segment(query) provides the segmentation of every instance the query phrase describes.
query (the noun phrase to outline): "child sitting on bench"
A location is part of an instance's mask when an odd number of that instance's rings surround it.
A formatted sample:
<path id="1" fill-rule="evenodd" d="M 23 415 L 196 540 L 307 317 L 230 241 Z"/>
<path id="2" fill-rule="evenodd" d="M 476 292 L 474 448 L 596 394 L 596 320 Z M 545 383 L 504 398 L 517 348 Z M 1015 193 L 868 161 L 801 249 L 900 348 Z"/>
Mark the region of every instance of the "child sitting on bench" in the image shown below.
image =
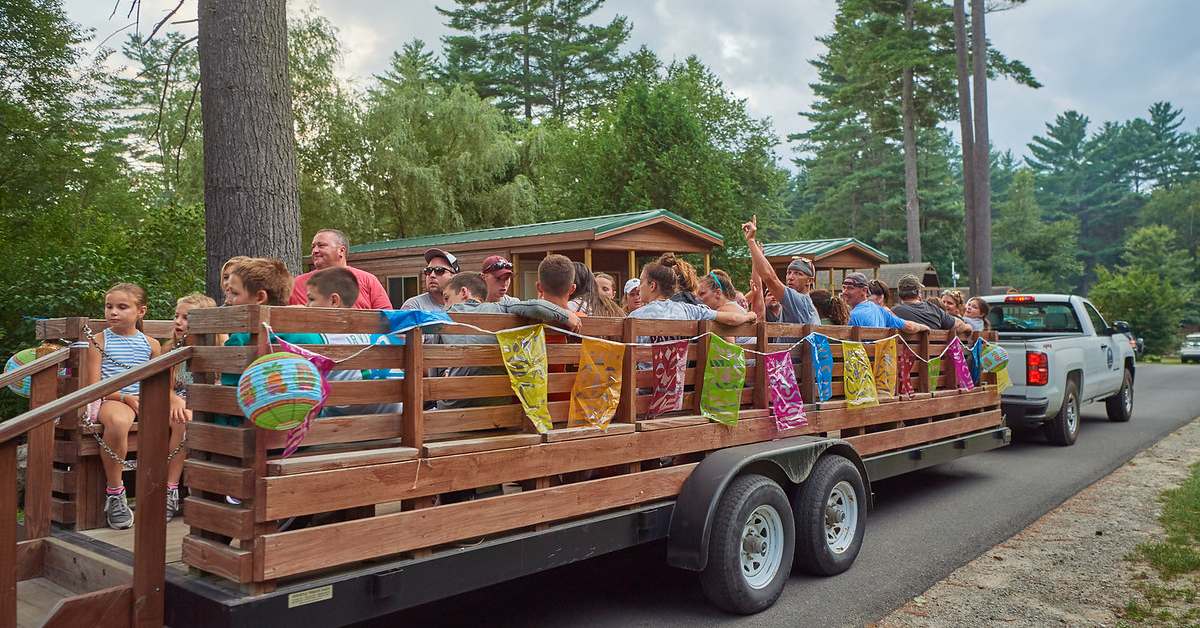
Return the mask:
<path id="1" fill-rule="evenodd" d="M 306 286 L 308 307 L 353 308 L 360 292 L 357 277 L 345 267 L 328 267 L 309 276 Z M 374 414 L 397 413 L 402 411 L 402 403 L 380 403 L 338 406 L 327 406 L 321 411 L 321 416 L 343 416 L 353 414 Z M 343 344 L 366 345 L 372 344 L 370 334 L 333 334 L 325 333 L 321 344 Z M 329 381 L 355 381 L 364 379 L 363 372 L 359 370 L 334 370 L 328 376 Z"/>

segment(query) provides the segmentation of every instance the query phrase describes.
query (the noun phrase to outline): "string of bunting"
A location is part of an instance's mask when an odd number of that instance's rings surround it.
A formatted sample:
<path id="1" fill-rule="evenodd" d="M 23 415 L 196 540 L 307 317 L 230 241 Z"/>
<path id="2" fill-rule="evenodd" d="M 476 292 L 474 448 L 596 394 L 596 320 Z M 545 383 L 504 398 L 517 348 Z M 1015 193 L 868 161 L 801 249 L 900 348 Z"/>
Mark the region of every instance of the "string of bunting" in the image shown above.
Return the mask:
<path id="1" fill-rule="evenodd" d="M 260 403 L 242 405 L 246 415 L 260 427 L 289 430 L 285 457 L 299 446 L 313 418 L 318 415 L 328 394 L 327 374 L 335 365 L 357 357 L 377 346 L 395 343 L 397 335 L 418 327 L 433 326 L 429 333 L 437 333 L 441 325 L 450 324 L 496 337 L 512 389 L 534 427 L 543 434 L 553 428 L 548 406 L 549 370 L 546 349 L 546 331 L 581 339 L 580 359 L 571 396 L 568 425 L 588 425 L 606 429 L 615 415 L 620 398 L 622 365 L 627 347 L 652 348 L 650 368 L 653 375 L 648 417 L 682 410 L 688 346 L 693 341 L 707 340 L 706 362 L 699 392 L 701 415 L 727 425 L 736 425 L 745 381 L 748 354 L 761 356 L 776 425 L 782 431 L 807 425 L 804 404 L 790 352 L 807 342 L 812 352 L 818 403 L 832 398 L 832 341 L 843 346 L 843 385 L 848 407 L 855 409 L 877 406 L 880 395 L 912 395 L 911 370 L 918 360 L 930 364 L 931 389 L 935 389 L 943 359 L 950 361 L 958 387 L 971 390 L 985 373 L 996 373 L 1001 392 L 1011 385 L 1007 371 L 1008 353 L 997 344 L 979 338 L 968 350 L 955 336 L 937 356 L 928 359 L 917 354 L 899 333 L 874 341 L 841 340 L 814 331 L 781 350 L 762 352 L 729 342 L 712 332 L 674 340 L 649 343 L 611 341 L 543 324 L 534 324 L 496 332 L 450 319 L 445 313 L 402 310 L 381 311 L 389 332 L 371 335 L 372 343 L 337 361 L 298 347 L 275 335 L 268 323 L 262 323 L 269 340 L 280 345 L 285 355 L 310 364 L 315 374 L 293 378 L 290 395 L 316 400 L 295 405 L 290 421 L 263 421 L 265 405 L 275 408 L 288 401 L 289 388 L 276 379 L 273 391 L 254 366 L 272 355 L 276 372 L 280 371 L 279 353 L 260 358 L 245 371 L 239 384 L 239 405 L 245 390 Z M 253 395 L 253 391 L 265 387 L 271 395 Z M 868 344 L 874 347 L 874 360 L 866 353 Z"/>

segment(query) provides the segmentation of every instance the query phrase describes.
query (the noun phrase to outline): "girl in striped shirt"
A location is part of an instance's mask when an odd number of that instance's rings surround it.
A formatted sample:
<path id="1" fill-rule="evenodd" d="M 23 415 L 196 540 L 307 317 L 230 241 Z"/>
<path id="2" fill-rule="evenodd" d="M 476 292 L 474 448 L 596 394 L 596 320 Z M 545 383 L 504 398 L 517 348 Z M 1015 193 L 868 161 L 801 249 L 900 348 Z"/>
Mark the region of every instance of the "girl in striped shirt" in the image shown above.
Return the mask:
<path id="1" fill-rule="evenodd" d="M 93 382 L 115 376 L 143 364 L 161 353 L 159 342 L 147 336 L 140 329 L 147 310 L 147 301 L 144 289 L 133 283 L 121 283 L 112 287 L 105 295 L 105 319 L 108 326 L 102 333 L 94 335 L 89 351 L 87 381 Z M 89 417 L 104 426 L 103 439 L 114 455 L 102 453 L 100 457 L 106 475 L 106 490 L 105 511 L 108 524 L 113 529 L 126 529 L 133 525 L 133 516 L 128 505 L 122 478 L 123 467 L 122 461 L 128 453 L 129 432 L 140 411 L 139 401 L 140 383 L 134 382 L 107 396 L 98 404 L 91 404 L 88 409 Z"/>

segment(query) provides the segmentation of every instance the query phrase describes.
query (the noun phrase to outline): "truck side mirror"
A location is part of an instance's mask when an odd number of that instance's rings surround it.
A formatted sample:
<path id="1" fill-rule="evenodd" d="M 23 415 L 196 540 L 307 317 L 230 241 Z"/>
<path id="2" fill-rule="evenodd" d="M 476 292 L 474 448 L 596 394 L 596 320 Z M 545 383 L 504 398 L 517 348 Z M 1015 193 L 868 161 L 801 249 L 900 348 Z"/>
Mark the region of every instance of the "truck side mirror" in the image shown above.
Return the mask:
<path id="1" fill-rule="evenodd" d="M 1114 322 L 1113 327 L 1118 333 L 1123 333 L 1127 334 L 1131 332 L 1130 326 L 1127 322 L 1118 320 Z"/>

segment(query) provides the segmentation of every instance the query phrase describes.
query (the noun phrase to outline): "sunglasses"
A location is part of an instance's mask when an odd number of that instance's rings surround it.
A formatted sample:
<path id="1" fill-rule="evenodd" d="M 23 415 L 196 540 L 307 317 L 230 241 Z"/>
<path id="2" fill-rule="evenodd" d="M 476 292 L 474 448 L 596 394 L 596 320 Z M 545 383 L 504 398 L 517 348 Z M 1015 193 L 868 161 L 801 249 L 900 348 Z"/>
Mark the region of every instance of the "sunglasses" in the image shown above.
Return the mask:
<path id="1" fill-rule="evenodd" d="M 425 276 L 429 276 L 435 274 L 440 277 L 446 274 L 452 274 L 453 271 L 451 269 L 444 267 L 436 267 L 428 266 L 424 268 L 423 272 Z"/>
<path id="2" fill-rule="evenodd" d="M 513 264 L 507 261 L 500 261 L 487 265 L 489 266 L 484 267 L 482 272 L 486 273 L 501 270 L 510 270 L 514 268 Z"/>

